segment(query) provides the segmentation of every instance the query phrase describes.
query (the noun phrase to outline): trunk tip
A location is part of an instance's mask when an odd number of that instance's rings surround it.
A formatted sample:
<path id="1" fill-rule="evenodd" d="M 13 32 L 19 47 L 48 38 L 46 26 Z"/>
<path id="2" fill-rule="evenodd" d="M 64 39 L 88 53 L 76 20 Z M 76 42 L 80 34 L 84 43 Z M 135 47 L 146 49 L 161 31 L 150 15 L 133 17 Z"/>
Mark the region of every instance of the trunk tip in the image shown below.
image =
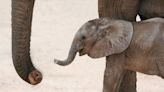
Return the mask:
<path id="1" fill-rule="evenodd" d="M 29 83 L 33 85 L 35 85 L 39 84 L 42 80 L 43 77 L 42 76 L 41 72 L 40 72 L 37 70 L 33 70 L 30 74 L 29 72 L 28 80 L 29 78 Z"/>
<path id="2" fill-rule="evenodd" d="M 58 59 L 54 59 L 54 63 L 55 63 L 61 66 L 66 66 L 70 64 L 69 62 L 57 60 Z"/>
<path id="3" fill-rule="evenodd" d="M 59 60 L 55 59 L 54 58 L 54 63 L 58 64 Z"/>

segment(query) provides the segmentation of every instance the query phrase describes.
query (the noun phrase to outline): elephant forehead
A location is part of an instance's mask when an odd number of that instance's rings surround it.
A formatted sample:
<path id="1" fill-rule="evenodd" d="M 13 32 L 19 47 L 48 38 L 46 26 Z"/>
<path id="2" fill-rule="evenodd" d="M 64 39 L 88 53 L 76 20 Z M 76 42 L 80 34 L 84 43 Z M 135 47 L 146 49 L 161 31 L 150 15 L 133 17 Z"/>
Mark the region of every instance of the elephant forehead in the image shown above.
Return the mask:
<path id="1" fill-rule="evenodd" d="M 83 25 L 76 34 L 76 36 L 80 36 L 85 35 L 86 36 L 94 33 L 95 30 L 96 32 L 96 26 L 92 24 L 88 23 L 84 25 Z"/>
<path id="2" fill-rule="evenodd" d="M 116 22 L 116 20 L 106 17 L 104 18 L 100 18 L 99 21 L 100 26 L 102 24 L 106 25 L 107 24 L 113 23 L 115 20 Z"/>
<path id="3" fill-rule="evenodd" d="M 75 36 L 78 37 L 80 37 L 86 34 L 87 34 L 87 32 L 86 28 L 82 27 L 83 28 L 80 28 L 78 32 L 77 32 Z"/>

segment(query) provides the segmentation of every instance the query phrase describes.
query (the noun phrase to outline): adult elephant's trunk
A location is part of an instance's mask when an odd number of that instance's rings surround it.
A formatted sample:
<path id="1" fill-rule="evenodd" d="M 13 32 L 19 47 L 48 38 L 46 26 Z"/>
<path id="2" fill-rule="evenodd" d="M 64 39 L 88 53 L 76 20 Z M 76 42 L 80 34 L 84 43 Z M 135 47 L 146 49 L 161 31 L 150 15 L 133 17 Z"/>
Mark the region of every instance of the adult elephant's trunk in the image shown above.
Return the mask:
<path id="1" fill-rule="evenodd" d="M 29 83 L 34 85 L 40 83 L 42 79 L 42 74 L 37 70 L 36 70 L 31 61 L 30 55 L 29 50 L 30 52 L 30 45 L 31 27 L 32 17 L 34 2 L 36 0 L 12 0 L 12 55 L 14 66 L 19 76 L 24 80 Z"/>
<path id="2" fill-rule="evenodd" d="M 77 45 L 75 41 L 73 41 L 72 45 L 69 52 L 67 59 L 62 61 L 60 60 L 55 59 L 54 62 L 59 65 L 64 66 L 68 65 L 72 63 L 75 57 L 78 50 L 77 51 L 77 46 L 75 45 Z"/>

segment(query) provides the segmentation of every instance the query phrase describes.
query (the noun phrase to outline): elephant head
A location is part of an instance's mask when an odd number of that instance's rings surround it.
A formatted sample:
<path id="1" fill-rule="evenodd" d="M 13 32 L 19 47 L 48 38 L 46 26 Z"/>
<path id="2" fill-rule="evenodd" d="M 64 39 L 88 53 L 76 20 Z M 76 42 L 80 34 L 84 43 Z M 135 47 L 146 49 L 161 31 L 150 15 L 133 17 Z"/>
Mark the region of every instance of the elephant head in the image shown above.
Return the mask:
<path id="1" fill-rule="evenodd" d="M 12 56 L 14 65 L 17 72 L 20 77 L 27 82 L 34 85 L 40 83 L 42 79 L 42 75 L 33 65 L 31 61 L 30 54 L 30 43 L 31 29 L 33 9 L 34 1 L 36 0 L 12 0 Z"/>
<path id="2" fill-rule="evenodd" d="M 99 18 L 101 19 L 96 19 L 89 21 L 82 26 L 76 34 L 72 43 L 71 49 L 70 49 L 68 57 L 66 60 L 62 61 L 55 59 L 55 62 L 60 65 L 62 65 L 64 66 L 69 64 L 73 61 L 75 57 L 78 51 L 80 56 L 87 54 L 89 57 L 94 58 L 99 58 L 107 56 L 114 54 L 120 53 L 127 49 L 129 45 L 132 38 L 133 30 L 133 28 L 132 23 L 125 21 L 121 20 L 117 20 L 108 18 Z"/>

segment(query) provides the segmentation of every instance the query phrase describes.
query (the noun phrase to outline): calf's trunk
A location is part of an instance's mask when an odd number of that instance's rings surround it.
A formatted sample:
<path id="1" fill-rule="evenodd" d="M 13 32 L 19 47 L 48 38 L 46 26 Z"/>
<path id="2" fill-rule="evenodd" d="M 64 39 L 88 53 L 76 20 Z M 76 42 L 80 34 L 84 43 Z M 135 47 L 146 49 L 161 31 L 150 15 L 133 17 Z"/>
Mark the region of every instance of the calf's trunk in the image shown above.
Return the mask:
<path id="1" fill-rule="evenodd" d="M 70 47 L 69 53 L 67 59 L 62 61 L 60 60 L 55 59 L 54 62 L 59 65 L 64 66 L 68 65 L 72 63 L 75 57 L 78 50 L 77 51 L 77 47 L 75 41 L 72 43 L 71 49 Z"/>

